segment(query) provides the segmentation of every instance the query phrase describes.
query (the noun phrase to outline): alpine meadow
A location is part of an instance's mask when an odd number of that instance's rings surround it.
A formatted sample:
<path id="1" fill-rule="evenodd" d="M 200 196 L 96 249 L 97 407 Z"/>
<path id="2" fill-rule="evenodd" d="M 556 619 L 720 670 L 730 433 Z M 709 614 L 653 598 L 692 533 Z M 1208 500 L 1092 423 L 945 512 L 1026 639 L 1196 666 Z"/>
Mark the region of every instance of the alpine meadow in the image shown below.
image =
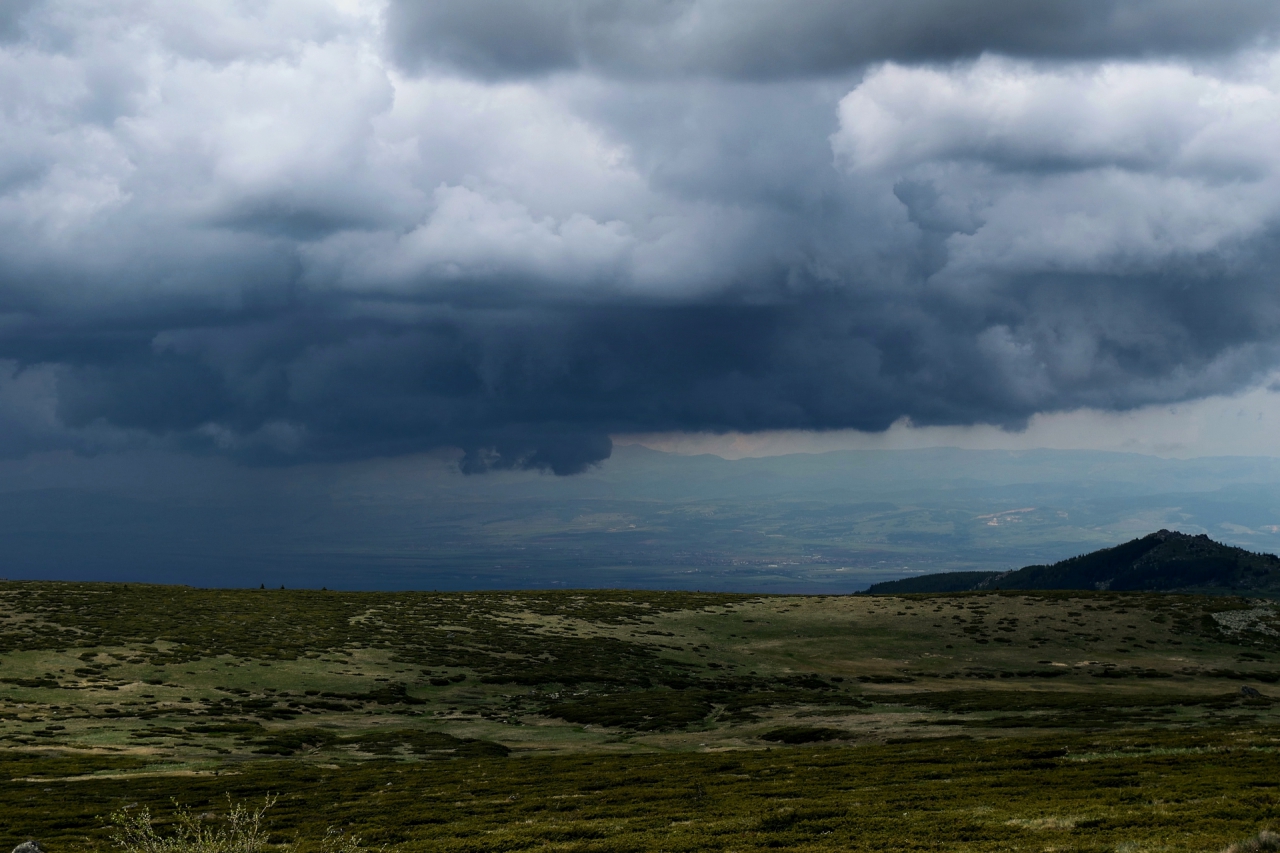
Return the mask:
<path id="1" fill-rule="evenodd" d="M 769 596 L 651 592 L 348 593 L 293 590 L 206 590 L 140 584 L 5 583 L 2 803 L 7 822 L 55 849 L 110 849 L 112 812 L 144 807 L 166 827 L 178 806 L 215 827 L 231 803 L 273 802 L 264 819 L 272 843 L 320 850 L 330 832 L 399 850 L 1007 849 L 1024 848 L 1205 850 L 1252 835 L 1276 818 L 1280 717 L 1273 697 L 1280 678 L 1280 610 L 1270 600 L 1133 592 L 1034 591 L 892 596 Z"/>

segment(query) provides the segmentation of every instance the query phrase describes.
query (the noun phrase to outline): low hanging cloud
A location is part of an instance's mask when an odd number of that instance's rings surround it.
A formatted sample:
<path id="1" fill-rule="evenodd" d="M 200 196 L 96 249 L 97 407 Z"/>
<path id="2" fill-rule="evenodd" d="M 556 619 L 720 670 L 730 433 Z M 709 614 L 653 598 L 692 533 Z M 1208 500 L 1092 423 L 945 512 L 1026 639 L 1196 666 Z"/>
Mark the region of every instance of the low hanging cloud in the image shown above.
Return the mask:
<path id="1" fill-rule="evenodd" d="M 1280 27 L 1280 10 L 1266 0 L 1220 0 L 1212 5 L 1190 0 L 984 0 L 917 0 L 908 4 L 893 0 L 813 0 L 800 4 L 779 0 L 546 0 L 537 4 L 515 0 L 393 0 L 388 7 L 388 30 L 396 59 L 412 67 L 454 67 L 489 78 L 509 78 L 580 69 L 626 77 L 663 77 L 693 75 L 762 80 L 838 73 L 879 61 L 933 62 L 972 58 L 987 52 L 1040 58 L 1125 57 L 1215 54 L 1255 45 Z"/>
<path id="2" fill-rule="evenodd" d="M 1272 45 L 1279 18 L 1272 3 L 1193 4 L 1138 2 L 926 4 L 624 3 L 309 3 L 275 0 L 249 10 L 223 4 L 43 2 L 6 7 L 0 39 L 0 455 L 63 447 L 92 453 L 157 446 L 266 464 L 354 459 L 458 446 L 465 472 L 522 466 L 572 474 L 608 456 L 616 432 L 884 428 L 906 416 L 917 424 L 1022 424 L 1034 414 L 1086 407 L 1119 410 L 1243 389 L 1280 364 L 1280 231 L 1280 54 Z"/>

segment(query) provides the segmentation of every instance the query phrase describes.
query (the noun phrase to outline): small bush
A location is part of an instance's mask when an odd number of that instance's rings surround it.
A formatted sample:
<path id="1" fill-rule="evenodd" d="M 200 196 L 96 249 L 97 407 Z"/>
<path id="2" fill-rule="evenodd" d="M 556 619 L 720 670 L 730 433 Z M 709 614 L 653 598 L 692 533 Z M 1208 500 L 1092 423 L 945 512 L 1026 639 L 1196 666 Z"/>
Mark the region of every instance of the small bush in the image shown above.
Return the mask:
<path id="1" fill-rule="evenodd" d="M 842 739 L 850 737 L 851 733 L 845 730 L 825 727 L 790 726 L 774 729 L 761 735 L 762 740 L 792 744 L 802 744 Z"/>
<path id="2" fill-rule="evenodd" d="M 321 845 L 321 853 L 369 853 L 361 844 L 361 840 L 358 836 L 343 834 L 335 828 L 330 827 Z M 385 851 L 385 845 L 378 849 L 378 853 Z"/>
<path id="3" fill-rule="evenodd" d="M 276 800 L 269 795 L 260 807 L 252 809 L 243 804 L 231 804 L 227 815 L 222 817 L 206 814 L 195 817 L 188 808 L 178 807 L 171 834 L 166 836 L 158 832 L 147 807 L 135 811 L 123 809 L 112 814 L 109 819 L 116 826 L 110 837 L 114 845 L 127 853 L 261 853 L 268 844 L 268 834 L 263 828 L 263 816 Z M 321 853 L 370 853 L 361 844 L 361 839 L 330 827 L 320 845 Z M 222 825 L 205 825 L 213 822 Z M 379 853 L 386 848 L 378 848 Z"/>
<path id="4" fill-rule="evenodd" d="M 1249 839 L 1231 844 L 1222 853 L 1264 853 L 1264 851 L 1280 851 L 1280 834 L 1267 830 L 1263 830 L 1255 836 Z"/>
<path id="5" fill-rule="evenodd" d="M 232 804 L 227 815 L 216 824 L 208 823 L 188 809 L 179 806 L 171 834 L 162 836 L 157 830 L 147 807 L 136 810 L 122 809 L 112 814 L 109 819 L 116 826 L 110 837 L 115 846 L 129 853 L 260 853 L 267 844 L 267 835 L 262 825 L 264 814 L 274 803 L 274 797 L 267 797 L 259 808 L 253 810 L 242 804 Z"/>

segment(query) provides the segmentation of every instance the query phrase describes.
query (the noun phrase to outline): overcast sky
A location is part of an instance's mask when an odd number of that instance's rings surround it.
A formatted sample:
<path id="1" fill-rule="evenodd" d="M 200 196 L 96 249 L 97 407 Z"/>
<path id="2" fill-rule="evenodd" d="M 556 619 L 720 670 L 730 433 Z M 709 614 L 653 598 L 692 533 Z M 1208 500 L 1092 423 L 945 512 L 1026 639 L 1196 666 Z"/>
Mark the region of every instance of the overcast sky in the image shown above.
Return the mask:
<path id="1" fill-rule="evenodd" d="M 1280 365 L 1280 5 L 1272 0 L 791 0 L 258 0 L 0 0 L 0 456 L 149 450 L 226 455 L 250 465 L 363 459 L 462 447 L 464 471 L 523 466 L 570 474 L 609 456 L 613 436 L 645 435 L 652 444 L 729 431 L 726 441 L 814 443 L 797 430 L 856 430 L 924 441 L 976 435 L 991 443 L 1108 446 L 1146 435 L 1145 453 L 1162 451 L 1143 423 L 1161 423 L 1182 452 L 1266 452 L 1279 407 L 1270 386 Z M 1274 418 L 1240 418 L 1242 404 Z"/>

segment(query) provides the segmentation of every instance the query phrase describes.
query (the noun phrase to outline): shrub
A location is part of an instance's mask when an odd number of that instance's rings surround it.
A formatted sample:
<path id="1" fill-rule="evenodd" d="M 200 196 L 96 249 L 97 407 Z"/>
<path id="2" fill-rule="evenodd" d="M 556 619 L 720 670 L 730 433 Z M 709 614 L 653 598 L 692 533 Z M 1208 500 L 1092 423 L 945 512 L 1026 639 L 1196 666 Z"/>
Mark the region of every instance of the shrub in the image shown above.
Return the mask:
<path id="1" fill-rule="evenodd" d="M 851 733 L 845 730 L 825 727 L 793 726 L 787 726 L 774 729 L 761 735 L 762 740 L 792 744 L 803 744 L 834 740 L 851 737 Z"/>
<path id="2" fill-rule="evenodd" d="M 261 853 L 268 844 L 268 835 L 263 826 L 264 815 L 276 800 L 269 795 L 260 807 L 253 809 L 243 804 L 230 804 L 229 812 L 223 817 L 208 814 L 196 816 L 188 808 L 178 807 L 170 835 L 162 835 L 156 828 L 148 808 L 132 811 L 126 808 L 113 813 L 109 818 L 116 827 L 111 834 L 113 844 L 127 853 Z M 370 853 L 362 846 L 360 837 L 343 833 L 330 826 L 320 846 L 321 853 Z"/>
<path id="3" fill-rule="evenodd" d="M 260 853 L 267 844 L 267 834 L 262 826 L 264 814 L 275 802 L 269 795 L 258 809 L 251 809 L 243 804 L 231 804 L 228 814 L 216 824 L 207 822 L 184 807 L 178 808 L 171 834 L 163 835 L 158 832 L 147 807 L 134 811 L 123 809 L 112 814 L 109 819 L 116 826 L 110 837 L 115 846 L 129 853 Z"/>
<path id="4" fill-rule="evenodd" d="M 1249 839 L 1231 844 L 1222 853 L 1264 853 L 1264 851 L 1280 851 L 1280 834 L 1267 830 L 1263 830 L 1255 836 Z"/>

